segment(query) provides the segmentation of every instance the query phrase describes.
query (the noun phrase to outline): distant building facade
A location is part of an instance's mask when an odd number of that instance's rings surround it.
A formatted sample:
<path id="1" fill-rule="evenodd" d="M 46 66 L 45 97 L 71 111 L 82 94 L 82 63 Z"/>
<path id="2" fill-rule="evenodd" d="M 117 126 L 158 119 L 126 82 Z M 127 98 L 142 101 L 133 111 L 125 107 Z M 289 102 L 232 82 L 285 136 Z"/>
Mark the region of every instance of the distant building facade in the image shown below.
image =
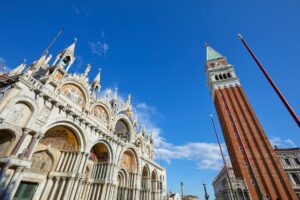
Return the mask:
<path id="1" fill-rule="evenodd" d="M 183 198 L 180 194 L 176 193 L 173 193 L 169 192 L 167 196 L 167 200 L 198 200 L 198 197 L 193 195 L 184 195 L 184 196 Z"/>
<path id="2" fill-rule="evenodd" d="M 153 139 L 144 128 L 140 128 L 137 117 L 133 116 L 130 95 L 125 102 L 120 101 L 116 91 L 112 98 L 110 89 L 100 98 L 98 94 L 101 86 L 100 71 L 90 83 L 88 77 L 91 66 L 87 65 L 85 72 L 71 74 L 67 72 L 75 60 L 74 52 L 75 43 L 58 54 L 55 60 L 49 64 L 53 57 L 44 55 L 26 69 L 24 73 L 25 64 L 21 65 L 7 74 L 2 74 L 0 80 L 0 199 L 59 199 L 110 200 L 160 200 L 166 198 L 166 171 L 154 161 L 154 150 Z"/>
<path id="3" fill-rule="evenodd" d="M 250 200 L 248 194 L 248 190 L 243 180 L 243 179 L 235 177 L 233 169 L 229 161 L 228 164 L 228 169 L 230 178 L 232 185 L 232 189 L 231 191 L 228 178 L 224 166 L 215 178 L 213 184 L 216 200 L 233 200 L 237 198 L 240 200 Z M 296 148 L 282 149 L 275 148 L 275 151 L 280 162 L 294 190 L 300 200 L 300 148 Z"/>
<path id="4" fill-rule="evenodd" d="M 213 100 L 218 116 L 219 121 L 221 126 L 228 152 L 236 177 L 243 179 L 248 190 L 248 193 L 251 199 L 294 200 L 298 199 L 279 161 L 276 157 L 276 154 L 261 125 L 242 87 L 239 79 L 235 72 L 234 66 L 228 63 L 226 57 L 220 54 L 209 46 L 207 46 L 206 73 L 211 96 Z"/>

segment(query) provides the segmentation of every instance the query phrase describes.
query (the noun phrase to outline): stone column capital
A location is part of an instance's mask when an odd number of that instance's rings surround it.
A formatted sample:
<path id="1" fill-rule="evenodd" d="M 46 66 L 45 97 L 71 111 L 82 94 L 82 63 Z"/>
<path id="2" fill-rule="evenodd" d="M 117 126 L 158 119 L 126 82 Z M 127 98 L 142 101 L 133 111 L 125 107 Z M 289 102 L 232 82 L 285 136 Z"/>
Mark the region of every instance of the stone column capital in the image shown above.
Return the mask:
<path id="1" fill-rule="evenodd" d="M 32 130 L 28 128 L 24 128 L 22 129 L 23 131 L 24 136 L 25 135 L 29 135 L 32 131 Z"/>

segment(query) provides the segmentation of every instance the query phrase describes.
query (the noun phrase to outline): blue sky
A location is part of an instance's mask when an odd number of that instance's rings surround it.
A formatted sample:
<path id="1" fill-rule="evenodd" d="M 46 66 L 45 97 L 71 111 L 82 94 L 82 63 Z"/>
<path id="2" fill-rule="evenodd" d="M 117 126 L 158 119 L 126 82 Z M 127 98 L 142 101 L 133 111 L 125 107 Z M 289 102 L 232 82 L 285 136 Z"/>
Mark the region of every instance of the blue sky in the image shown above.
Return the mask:
<path id="1" fill-rule="evenodd" d="M 141 1 L 128 0 L 122 1 L 55 1 L 12 1 L 5 0 L 0 2 L 0 61 L 11 68 L 21 63 L 25 57 L 29 62 L 36 60 L 62 26 L 65 31 L 49 51 L 54 55 L 72 42 L 75 36 L 78 40 L 76 51 L 77 59 L 70 71 L 83 71 L 86 63 L 93 65 L 91 76 L 93 77 L 101 64 L 102 70 L 102 88 L 118 88 L 122 96 L 127 96 L 130 92 L 135 109 L 141 116 L 141 120 L 154 132 L 157 139 L 158 157 L 163 159 L 157 161 L 167 168 L 168 190 L 179 191 L 179 185 L 182 180 L 185 186 L 184 192 L 199 195 L 203 198 L 202 181 L 208 184 L 208 192 L 213 196 L 211 183 L 221 161 L 209 117 L 210 112 L 216 114 L 208 91 L 204 69 L 205 55 L 204 43 L 207 42 L 220 53 L 227 56 L 228 61 L 234 65 L 245 91 L 267 134 L 271 139 L 283 147 L 299 146 L 299 129 L 236 36 L 238 32 L 241 32 L 299 116 L 300 111 L 299 72 L 300 32 L 299 19 L 300 21 L 299 1 L 263 1 L 259 0 L 243 1 L 219 1 L 215 0 L 205 1 L 174 1 L 169 0 Z M 221 132 L 217 122 L 219 133 Z"/>

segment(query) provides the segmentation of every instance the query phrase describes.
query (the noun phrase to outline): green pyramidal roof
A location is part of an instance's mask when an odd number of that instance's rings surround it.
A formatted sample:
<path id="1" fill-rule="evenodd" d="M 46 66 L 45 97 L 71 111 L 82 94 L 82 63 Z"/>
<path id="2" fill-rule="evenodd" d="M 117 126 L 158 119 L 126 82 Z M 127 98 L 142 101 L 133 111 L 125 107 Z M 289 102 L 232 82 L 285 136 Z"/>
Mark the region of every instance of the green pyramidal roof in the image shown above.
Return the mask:
<path id="1" fill-rule="evenodd" d="M 206 60 L 208 61 L 217 59 L 225 57 L 223 56 L 219 53 L 209 46 L 206 47 L 207 55 Z"/>

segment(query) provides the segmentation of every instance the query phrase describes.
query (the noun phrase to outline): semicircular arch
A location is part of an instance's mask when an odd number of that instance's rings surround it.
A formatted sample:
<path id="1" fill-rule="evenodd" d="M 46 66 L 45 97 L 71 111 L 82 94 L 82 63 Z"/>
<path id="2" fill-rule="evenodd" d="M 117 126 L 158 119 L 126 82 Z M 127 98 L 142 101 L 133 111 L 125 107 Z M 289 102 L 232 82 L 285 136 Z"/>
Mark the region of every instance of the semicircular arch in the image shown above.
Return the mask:
<path id="1" fill-rule="evenodd" d="M 78 146 L 77 151 L 85 151 L 87 144 L 87 139 L 82 128 L 76 124 L 73 123 L 70 119 L 62 118 L 53 121 L 49 123 L 43 131 L 42 131 L 44 134 L 52 128 L 58 127 L 59 126 L 63 126 L 69 129 L 73 132 L 75 137 L 77 140 L 77 142 Z"/>
<path id="2" fill-rule="evenodd" d="M 112 163 L 113 161 L 113 153 L 111 145 L 106 141 L 104 140 L 98 140 L 100 141 L 96 141 L 92 146 L 90 150 L 91 153 L 94 153 L 98 161 L 108 162 Z M 89 155 L 92 156 L 92 155 L 93 154 Z"/>
<path id="3" fill-rule="evenodd" d="M 64 81 L 63 81 L 58 89 L 60 92 L 73 102 L 74 102 L 78 105 L 81 105 L 83 109 L 88 109 L 90 104 L 90 99 L 89 90 L 81 83 L 75 80 L 66 80 Z M 83 95 L 83 99 L 82 97 Z"/>

